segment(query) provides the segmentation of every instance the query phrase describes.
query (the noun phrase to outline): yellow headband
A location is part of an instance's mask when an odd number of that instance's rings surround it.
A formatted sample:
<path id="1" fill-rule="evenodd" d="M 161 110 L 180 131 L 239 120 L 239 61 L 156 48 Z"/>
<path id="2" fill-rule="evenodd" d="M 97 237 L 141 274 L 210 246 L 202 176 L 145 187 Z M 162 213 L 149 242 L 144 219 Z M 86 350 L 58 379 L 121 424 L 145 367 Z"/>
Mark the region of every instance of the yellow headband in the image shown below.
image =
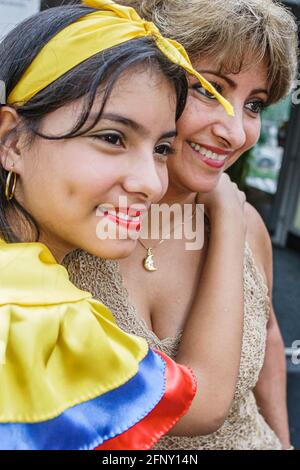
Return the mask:
<path id="1" fill-rule="evenodd" d="M 226 99 L 222 97 L 206 79 L 194 69 L 184 48 L 177 42 L 163 37 L 155 25 L 142 19 L 133 8 L 121 6 L 110 0 L 83 0 L 83 4 L 100 10 L 82 17 L 61 31 L 47 43 L 33 61 L 8 97 L 7 104 L 20 104 L 25 103 L 42 90 L 73 68 L 87 59 L 100 52 L 133 39 L 150 36 L 154 38 L 156 45 L 169 60 L 185 69 L 188 73 L 196 77 L 205 89 L 214 95 L 223 106 L 229 115 L 234 116 L 233 107 Z"/>

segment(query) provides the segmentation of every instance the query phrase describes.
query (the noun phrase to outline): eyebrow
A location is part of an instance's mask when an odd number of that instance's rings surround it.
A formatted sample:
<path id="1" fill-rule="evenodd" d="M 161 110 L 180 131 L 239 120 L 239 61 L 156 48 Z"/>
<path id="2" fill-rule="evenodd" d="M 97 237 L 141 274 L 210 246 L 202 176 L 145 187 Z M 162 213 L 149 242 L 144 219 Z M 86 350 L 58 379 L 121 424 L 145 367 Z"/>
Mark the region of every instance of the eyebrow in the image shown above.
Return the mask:
<path id="1" fill-rule="evenodd" d="M 231 88 L 236 89 L 237 87 L 237 83 L 233 80 L 224 75 L 220 74 L 218 71 L 212 70 L 199 70 L 199 73 L 209 73 L 217 76 L 221 78 L 226 81 Z M 263 93 L 269 96 L 269 93 L 267 89 L 261 88 L 256 88 L 258 89 L 253 89 L 250 94 L 250 95 L 254 94 Z"/>
<path id="2" fill-rule="evenodd" d="M 149 136 L 150 132 L 142 125 L 131 119 L 114 113 L 103 113 L 100 120 L 106 120 L 118 123 L 130 128 L 141 135 L 141 136 L 145 137 Z M 166 138 L 177 137 L 177 132 L 175 128 L 171 130 L 166 132 L 162 134 L 161 138 Z M 89 119 L 94 119 L 97 117 L 97 113 L 90 113 Z"/>

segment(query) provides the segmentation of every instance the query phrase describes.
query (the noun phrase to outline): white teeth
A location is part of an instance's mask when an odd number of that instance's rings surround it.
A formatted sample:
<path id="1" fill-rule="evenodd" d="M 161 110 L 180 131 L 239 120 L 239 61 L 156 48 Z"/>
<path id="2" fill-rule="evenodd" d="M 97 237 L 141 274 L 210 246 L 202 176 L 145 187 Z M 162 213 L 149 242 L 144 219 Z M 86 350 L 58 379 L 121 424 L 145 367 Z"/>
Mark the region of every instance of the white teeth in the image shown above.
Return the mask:
<path id="1" fill-rule="evenodd" d="M 224 156 L 215 153 L 203 147 L 198 144 L 191 142 L 190 141 L 190 145 L 194 150 L 210 159 L 218 161 L 225 161 L 227 157 L 227 155 L 222 155 Z"/>
<path id="2" fill-rule="evenodd" d="M 106 213 L 112 216 L 113 217 L 121 219 L 125 221 L 135 222 L 139 222 L 141 218 L 139 216 L 137 217 L 131 217 L 124 213 L 113 211 L 108 210 L 104 207 L 99 207 L 99 209 L 103 214 Z"/>
<path id="3" fill-rule="evenodd" d="M 131 217 L 125 214 L 119 212 L 118 214 L 111 214 L 119 218 L 120 219 L 127 221 L 138 222 L 140 219 L 140 217 Z"/>

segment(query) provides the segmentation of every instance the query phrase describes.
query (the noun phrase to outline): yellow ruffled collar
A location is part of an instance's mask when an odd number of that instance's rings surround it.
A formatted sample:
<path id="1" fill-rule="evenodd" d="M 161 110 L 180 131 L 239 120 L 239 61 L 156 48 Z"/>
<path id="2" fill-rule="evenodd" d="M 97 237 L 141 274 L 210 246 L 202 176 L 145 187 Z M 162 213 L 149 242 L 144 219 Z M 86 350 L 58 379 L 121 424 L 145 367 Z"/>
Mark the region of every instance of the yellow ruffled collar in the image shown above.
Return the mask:
<path id="1" fill-rule="evenodd" d="M 57 263 L 47 247 L 40 243 L 18 243 L 8 244 L 2 241 L 0 247 L 0 422 L 40 422 L 57 416 L 69 407 L 99 396 L 124 384 L 137 373 L 140 361 L 144 359 L 148 351 L 148 346 L 145 340 L 125 333 L 118 328 L 110 311 L 102 304 L 92 299 L 90 294 L 76 288 L 70 281 L 66 270 Z"/>
<path id="2" fill-rule="evenodd" d="M 41 243 L 6 243 L 0 239 L 0 284 L 1 288 L 0 305 L 11 303 L 25 305 L 46 305 L 57 304 L 65 302 L 74 302 L 93 297 L 90 293 L 82 291 L 74 286 L 70 281 L 66 269 L 57 263 L 54 257 L 48 248 Z"/>

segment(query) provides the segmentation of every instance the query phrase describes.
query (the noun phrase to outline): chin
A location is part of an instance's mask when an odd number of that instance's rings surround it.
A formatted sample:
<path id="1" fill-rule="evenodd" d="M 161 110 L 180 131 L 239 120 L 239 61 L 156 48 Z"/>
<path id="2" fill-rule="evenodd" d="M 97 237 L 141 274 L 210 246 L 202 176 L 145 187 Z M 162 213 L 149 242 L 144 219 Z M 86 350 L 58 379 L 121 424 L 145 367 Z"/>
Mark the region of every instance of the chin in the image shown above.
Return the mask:
<path id="1" fill-rule="evenodd" d="M 125 258 L 131 255 L 134 250 L 136 246 L 136 240 L 126 239 L 128 240 L 99 240 L 99 243 L 89 247 L 86 251 L 95 256 L 105 259 L 120 259 Z"/>
<path id="2" fill-rule="evenodd" d="M 205 194 L 210 192 L 214 190 L 217 186 L 221 176 L 221 173 L 218 177 L 210 178 L 196 178 L 194 177 L 189 180 L 183 181 L 184 185 L 189 192 L 194 193 L 201 193 Z"/>

